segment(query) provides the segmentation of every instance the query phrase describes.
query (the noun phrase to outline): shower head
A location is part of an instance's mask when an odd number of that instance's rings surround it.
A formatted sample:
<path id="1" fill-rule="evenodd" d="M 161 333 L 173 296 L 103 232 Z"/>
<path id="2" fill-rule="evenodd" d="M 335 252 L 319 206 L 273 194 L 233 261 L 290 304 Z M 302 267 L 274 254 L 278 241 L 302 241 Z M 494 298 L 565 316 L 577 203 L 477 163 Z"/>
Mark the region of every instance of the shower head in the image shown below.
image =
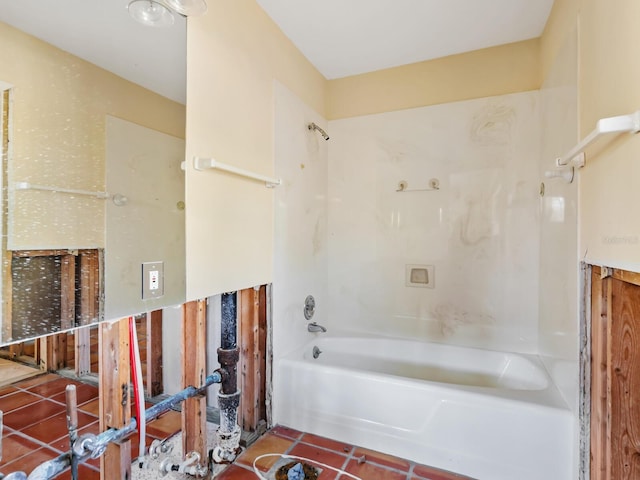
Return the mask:
<path id="1" fill-rule="evenodd" d="M 319 132 L 325 140 L 329 140 L 330 137 L 328 135 L 323 129 L 316 124 L 312 122 L 313 123 L 308 124 L 308 129 L 311 131 L 315 130 Z"/>

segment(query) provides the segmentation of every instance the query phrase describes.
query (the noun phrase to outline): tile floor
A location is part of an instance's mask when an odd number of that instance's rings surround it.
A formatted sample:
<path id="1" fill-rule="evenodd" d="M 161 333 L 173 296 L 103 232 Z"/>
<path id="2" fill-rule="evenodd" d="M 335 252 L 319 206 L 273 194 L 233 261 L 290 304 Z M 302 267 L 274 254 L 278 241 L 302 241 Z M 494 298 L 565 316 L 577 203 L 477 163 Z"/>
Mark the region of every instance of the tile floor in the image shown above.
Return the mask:
<path id="1" fill-rule="evenodd" d="M 76 381 L 54 374 L 43 374 L 0 388 L 0 408 L 4 413 L 4 423 L 2 435 L 2 458 L 0 462 L 0 472 L 6 475 L 15 471 L 29 473 L 40 464 L 56 457 L 69 449 L 65 407 L 65 389 L 68 384 L 76 384 L 79 409 L 80 434 L 89 433 L 99 434 L 98 403 L 98 388 L 93 385 Z M 300 456 L 343 470 L 366 480 L 470 480 L 466 477 L 435 469 L 399 458 L 280 426 L 276 426 L 261 437 L 241 454 L 236 461 L 215 478 L 222 480 L 257 480 L 252 468 L 254 459 L 264 453 L 279 453 Z M 178 412 L 170 411 L 147 425 L 147 446 L 155 439 L 168 438 L 181 430 L 181 418 Z M 258 460 L 257 465 L 266 478 L 273 479 L 275 470 L 281 465 L 290 461 L 279 457 L 271 457 Z M 79 467 L 79 478 L 83 480 L 100 479 L 99 459 L 87 461 Z M 333 480 L 350 478 L 325 468 L 318 480 Z M 69 469 L 55 478 L 67 480 L 71 478 Z M 137 439 L 135 435 L 132 439 L 132 450 L 137 448 Z"/>
<path id="2" fill-rule="evenodd" d="M 67 384 L 75 384 L 77 388 L 79 422 L 80 426 L 79 435 L 86 433 L 99 433 L 98 404 L 98 387 L 52 374 L 43 374 L 0 389 L 0 410 L 3 411 L 2 456 L 0 463 L 0 472 L 6 475 L 14 471 L 22 471 L 28 474 L 38 465 L 56 457 L 69 449 L 66 421 L 65 390 Z M 148 435 L 147 444 L 151 443 L 155 438 L 164 439 L 178 432 L 181 427 L 180 412 L 169 411 L 148 424 L 147 431 Z M 99 479 L 99 460 L 89 460 L 79 467 L 79 477 L 83 480 Z M 70 479 L 70 474 L 68 470 L 55 477 L 57 479 Z M 134 436 L 131 443 L 137 447 L 137 440 Z"/>
<path id="3" fill-rule="evenodd" d="M 364 480 L 472 480 L 467 477 L 429 467 L 396 457 L 280 426 L 276 426 L 260 438 L 238 457 L 237 461 L 215 478 L 219 480 L 257 480 L 252 467 L 254 459 L 265 453 L 280 453 L 303 457 L 340 469 L 357 476 Z M 274 472 L 283 464 L 292 461 L 276 457 L 267 457 L 258 461 L 256 465 L 266 478 L 273 479 Z M 325 468 L 320 475 L 318 480 L 331 480 L 338 479 L 345 480 L 350 477 L 342 476 L 331 470 Z"/>

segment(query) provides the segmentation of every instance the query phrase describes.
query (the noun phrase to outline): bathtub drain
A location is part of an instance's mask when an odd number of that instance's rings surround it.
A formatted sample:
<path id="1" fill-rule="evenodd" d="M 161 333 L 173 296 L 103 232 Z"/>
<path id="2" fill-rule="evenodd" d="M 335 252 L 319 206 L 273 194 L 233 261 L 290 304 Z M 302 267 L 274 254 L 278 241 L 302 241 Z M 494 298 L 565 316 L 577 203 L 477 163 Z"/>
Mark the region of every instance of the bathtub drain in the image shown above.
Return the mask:
<path id="1" fill-rule="evenodd" d="M 266 457 L 270 457 L 277 456 L 286 459 L 290 459 L 302 461 L 314 464 L 318 466 L 332 470 L 339 473 L 344 476 L 351 478 L 355 480 L 362 480 L 361 478 L 340 469 L 303 457 L 291 455 L 282 454 L 278 453 L 268 453 L 259 456 L 254 459 L 253 464 L 254 473 L 262 480 L 269 480 L 264 476 L 263 476 L 256 466 L 256 463 L 261 459 Z"/>

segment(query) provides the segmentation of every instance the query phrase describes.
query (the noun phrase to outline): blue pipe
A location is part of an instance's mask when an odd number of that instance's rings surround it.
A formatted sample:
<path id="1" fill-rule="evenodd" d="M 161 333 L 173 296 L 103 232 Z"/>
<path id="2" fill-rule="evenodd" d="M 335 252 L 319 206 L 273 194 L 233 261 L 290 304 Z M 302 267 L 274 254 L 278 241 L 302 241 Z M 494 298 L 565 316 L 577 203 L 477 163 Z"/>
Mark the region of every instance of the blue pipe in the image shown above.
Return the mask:
<path id="1" fill-rule="evenodd" d="M 77 447 L 76 451 L 62 454 L 56 458 L 42 464 L 32 471 L 27 480 L 48 480 L 71 466 L 73 456 L 81 463 L 89 457 L 98 458 L 104 451 L 109 443 L 120 440 L 135 432 L 137 425 L 137 420 L 133 417 L 129 424 L 119 429 L 109 429 L 96 436 L 88 435 L 82 437 L 76 442 Z M 188 398 L 203 394 L 209 386 L 222 381 L 221 373 L 217 370 L 206 378 L 204 384 L 198 388 L 190 386 L 145 410 L 147 422 L 154 420 L 164 413 Z"/>

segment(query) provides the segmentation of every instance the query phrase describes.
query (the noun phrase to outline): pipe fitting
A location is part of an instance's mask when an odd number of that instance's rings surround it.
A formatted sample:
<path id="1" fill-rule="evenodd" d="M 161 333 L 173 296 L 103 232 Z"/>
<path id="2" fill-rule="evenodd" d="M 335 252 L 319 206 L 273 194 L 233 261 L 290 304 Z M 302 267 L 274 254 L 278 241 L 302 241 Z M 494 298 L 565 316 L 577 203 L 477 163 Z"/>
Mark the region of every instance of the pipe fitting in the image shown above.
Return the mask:
<path id="1" fill-rule="evenodd" d="M 26 473 L 19 471 L 18 472 L 14 472 L 9 474 L 5 476 L 1 474 L 0 475 L 0 479 L 3 480 L 27 480 L 28 478 L 26 474 Z"/>
<path id="2" fill-rule="evenodd" d="M 159 469 L 160 471 L 160 475 L 164 477 L 167 473 L 174 472 L 190 475 L 199 478 L 203 478 L 207 476 L 209 471 L 208 467 L 200 464 L 200 455 L 196 452 L 190 452 L 186 457 L 184 461 L 178 464 L 172 462 L 171 458 L 167 458 L 161 462 Z"/>
<path id="3" fill-rule="evenodd" d="M 103 455 L 107 448 L 107 444 L 98 442 L 97 436 L 93 434 L 86 434 L 81 437 L 74 445 L 73 453 L 78 457 L 82 457 L 88 452 L 90 452 L 90 458 L 96 459 Z"/>
<path id="4" fill-rule="evenodd" d="M 149 455 L 154 459 L 158 459 L 161 454 L 170 454 L 173 449 L 173 444 L 166 440 L 162 440 L 154 439 L 149 448 Z"/>
<path id="5" fill-rule="evenodd" d="M 218 348 L 217 350 L 218 362 L 223 366 L 228 366 L 237 364 L 239 360 L 239 348 L 238 347 L 231 349 L 226 349 Z"/>
<path id="6" fill-rule="evenodd" d="M 219 428 L 216 433 L 217 439 L 217 444 L 212 451 L 211 454 L 212 461 L 217 464 L 226 463 L 230 463 L 234 461 L 241 451 L 241 447 L 239 445 L 241 434 L 241 428 L 236 424 L 232 432 L 224 432 Z"/>
<path id="7" fill-rule="evenodd" d="M 231 394 L 237 390 L 237 366 L 239 359 L 239 348 L 236 347 L 232 349 L 224 349 L 220 348 L 217 350 L 218 354 L 218 361 L 222 367 L 217 370 L 221 376 L 221 392 L 225 394 Z"/>

